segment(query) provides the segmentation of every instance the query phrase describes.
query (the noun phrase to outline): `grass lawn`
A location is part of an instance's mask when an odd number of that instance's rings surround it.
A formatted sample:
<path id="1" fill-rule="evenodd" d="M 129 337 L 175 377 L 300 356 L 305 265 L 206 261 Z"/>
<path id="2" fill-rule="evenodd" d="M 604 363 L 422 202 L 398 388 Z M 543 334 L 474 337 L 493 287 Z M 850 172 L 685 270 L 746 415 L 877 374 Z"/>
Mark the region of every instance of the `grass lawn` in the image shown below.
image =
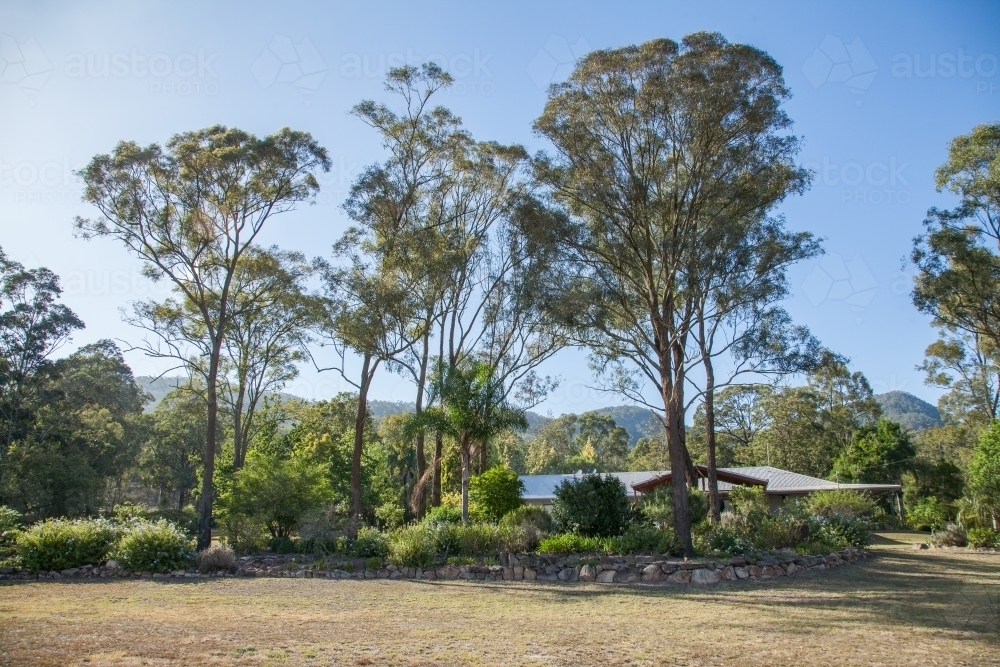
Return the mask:
<path id="1" fill-rule="evenodd" d="M 873 549 L 878 557 L 827 572 L 761 581 L 730 582 L 706 588 L 553 584 L 275 579 L 238 579 L 179 582 L 125 581 L 20 583 L 0 586 L 0 666 L 126 665 L 602 665 L 1000 665 L 1000 556 L 911 550 L 912 533 L 882 533 Z"/>

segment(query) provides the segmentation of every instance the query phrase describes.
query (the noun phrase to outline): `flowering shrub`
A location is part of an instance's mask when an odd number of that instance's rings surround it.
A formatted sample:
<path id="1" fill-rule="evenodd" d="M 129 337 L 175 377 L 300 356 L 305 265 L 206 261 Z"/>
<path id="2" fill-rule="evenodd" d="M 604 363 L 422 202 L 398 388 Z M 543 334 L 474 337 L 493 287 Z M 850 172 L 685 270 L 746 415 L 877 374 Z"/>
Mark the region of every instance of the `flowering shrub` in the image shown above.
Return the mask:
<path id="1" fill-rule="evenodd" d="M 134 571 L 161 572 L 183 568 L 195 554 L 194 544 L 184 531 L 166 520 L 160 520 L 155 522 L 135 521 L 127 524 L 122 535 L 110 553 L 126 569 Z"/>

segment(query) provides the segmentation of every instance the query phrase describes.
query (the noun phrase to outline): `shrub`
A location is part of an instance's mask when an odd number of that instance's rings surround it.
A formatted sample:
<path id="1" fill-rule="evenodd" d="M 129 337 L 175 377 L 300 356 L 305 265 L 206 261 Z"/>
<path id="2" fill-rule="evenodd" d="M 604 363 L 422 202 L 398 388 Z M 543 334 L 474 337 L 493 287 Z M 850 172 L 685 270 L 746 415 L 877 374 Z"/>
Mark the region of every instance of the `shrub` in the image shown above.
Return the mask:
<path id="1" fill-rule="evenodd" d="M 472 556 L 496 555 L 501 551 L 502 543 L 502 534 L 499 526 L 492 524 L 471 524 L 459 527 L 459 555 Z"/>
<path id="2" fill-rule="evenodd" d="M 377 557 L 368 557 L 365 561 L 366 570 L 377 570 L 382 568 L 384 558 Z"/>
<path id="3" fill-rule="evenodd" d="M 394 529 L 402 525 L 405 520 L 405 510 L 399 503 L 390 501 L 381 505 L 375 509 L 375 514 L 381 527 L 389 530 Z"/>
<path id="4" fill-rule="evenodd" d="M 516 473 L 503 466 L 498 465 L 469 480 L 469 497 L 480 509 L 487 520 L 497 522 L 507 514 L 521 507 L 524 503 L 522 497 L 524 490 L 524 485 Z"/>
<path id="5" fill-rule="evenodd" d="M 375 557 L 384 558 L 389 552 L 389 547 L 386 535 L 374 528 L 366 527 L 359 528 L 359 530 L 356 538 L 352 546 L 351 551 L 355 557 L 364 558 Z"/>
<path id="6" fill-rule="evenodd" d="M 736 485 L 731 488 L 729 496 L 733 515 L 739 520 L 749 523 L 753 523 L 761 517 L 769 514 L 769 504 L 763 487 L 755 486 L 744 486 Z"/>
<path id="7" fill-rule="evenodd" d="M 731 526 L 721 525 L 714 527 L 707 536 L 707 540 L 708 548 L 712 551 L 731 555 L 752 553 L 755 549 L 751 541 Z"/>
<path id="8" fill-rule="evenodd" d="M 455 524 L 462 522 L 461 508 L 456 507 L 442 505 L 432 508 L 424 515 L 423 523 L 428 524 L 450 523 Z"/>
<path id="9" fill-rule="evenodd" d="M 270 550 L 275 553 L 281 555 L 291 554 L 296 552 L 296 546 L 293 540 L 287 536 L 279 536 L 271 539 L 270 544 Z"/>
<path id="10" fill-rule="evenodd" d="M 526 524 L 530 524 L 538 530 L 544 532 L 550 532 L 553 527 L 553 521 L 551 515 L 541 506 L 523 505 L 504 516 L 501 522 L 502 525 L 522 526 Z"/>
<path id="11" fill-rule="evenodd" d="M 241 515 L 225 514 L 222 524 L 224 541 L 237 553 L 244 554 L 258 553 L 266 548 L 271 542 L 270 534 L 262 523 Z"/>
<path id="12" fill-rule="evenodd" d="M 842 515 L 852 517 L 869 517 L 873 515 L 876 505 L 870 497 L 862 493 L 845 489 L 835 489 L 837 490 L 822 491 L 811 494 L 807 500 L 807 506 L 811 514 L 818 516 Z"/>
<path id="13" fill-rule="evenodd" d="M 435 550 L 439 553 L 445 555 L 459 553 L 461 543 L 460 536 L 463 527 L 461 523 L 443 522 L 445 523 L 426 524 L 427 529 L 430 531 L 435 541 Z"/>
<path id="14" fill-rule="evenodd" d="M 228 545 L 215 544 L 197 553 L 196 560 L 199 571 L 203 573 L 212 573 L 220 571 L 232 572 L 236 570 L 237 563 L 234 551 Z"/>
<path id="15" fill-rule="evenodd" d="M 129 524 L 112 552 L 113 557 L 126 569 L 134 571 L 163 572 L 184 567 L 194 554 L 194 543 L 180 528 L 164 520 L 154 522 L 137 521 Z"/>
<path id="16" fill-rule="evenodd" d="M 44 570 L 49 571 L 77 567 L 87 564 L 98 565 L 108 559 L 108 554 L 121 532 L 121 526 L 106 519 L 78 520 L 50 519 L 34 525 L 17 536 L 17 550 L 25 567 L 34 571 Z"/>
<path id="17" fill-rule="evenodd" d="M 950 506 L 942 502 L 937 497 L 926 497 L 918 500 L 908 511 L 907 522 L 917 530 L 935 530 L 943 528 L 950 520 L 952 512 Z"/>
<path id="18" fill-rule="evenodd" d="M 0 559 L 6 558 L 15 548 L 17 536 L 19 535 L 22 521 L 22 515 L 14 509 L 4 506 L 0 506 Z"/>
<path id="19" fill-rule="evenodd" d="M 838 549 L 849 546 L 864 548 L 871 543 L 871 527 L 868 521 L 862 518 L 856 518 L 839 515 L 833 515 L 829 517 L 816 517 L 810 524 L 810 541 L 832 544 Z"/>
<path id="20" fill-rule="evenodd" d="M 663 528 L 673 528 L 673 491 L 671 486 L 662 486 L 643 497 L 642 514 L 655 525 Z M 689 516 L 692 525 L 700 523 L 708 517 L 708 497 L 707 493 L 688 487 Z"/>
<path id="21" fill-rule="evenodd" d="M 624 485 L 617 477 L 592 474 L 573 480 L 565 480 L 556 488 L 552 514 L 554 522 L 560 530 L 579 534 L 585 536 L 619 536 L 624 530 L 629 509 L 629 504 Z"/>
<path id="22" fill-rule="evenodd" d="M 609 539 L 608 550 L 621 554 L 638 554 L 643 553 L 664 554 L 678 551 L 680 546 L 675 533 L 671 528 L 659 528 L 649 525 L 638 524 L 628 527 L 621 537 Z"/>
<path id="23" fill-rule="evenodd" d="M 967 533 L 968 546 L 979 548 L 1000 548 L 1000 532 L 989 528 L 970 528 Z"/>
<path id="24" fill-rule="evenodd" d="M 538 553 L 568 554 L 573 553 L 600 552 L 605 551 L 606 541 L 600 538 L 585 536 L 573 533 L 562 533 L 544 538 L 538 546 Z"/>
<path id="25" fill-rule="evenodd" d="M 968 545 L 966 530 L 958 524 L 948 523 L 943 530 L 936 530 L 932 535 L 932 542 L 937 546 L 951 546 L 962 547 Z"/>
<path id="26" fill-rule="evenodd" d="M 147 512 L 145 517 L 150 520 L 155 521 L 160 519 L 164 519 L 176 525 L 187 533 L 193 536 L 197 534 L 199 518 L 198 513 L 193 506 L 189 505 L 182 510 L 172 509 L 159 509 Z"/>
<path id="27" fill-rule="evenodd" d="M 513 525 L 505 524 L 500 526 L 500 551 L 509 553 L 514 552 L 530 552 L 535 550 L 540 540 L 543 536 L 532 523 L 525 523 L 520 525 Z"/>
<path id="28" fill-rule="evenodd" d="M 424 567 L 431 565 L 434 561 L 436 549 L 436 543 L 434 531 L 424 526 L 414 525 L 402 528 L 392 533 L 388 542 L 388 558 L 391 563 L 397 566 Z"/>

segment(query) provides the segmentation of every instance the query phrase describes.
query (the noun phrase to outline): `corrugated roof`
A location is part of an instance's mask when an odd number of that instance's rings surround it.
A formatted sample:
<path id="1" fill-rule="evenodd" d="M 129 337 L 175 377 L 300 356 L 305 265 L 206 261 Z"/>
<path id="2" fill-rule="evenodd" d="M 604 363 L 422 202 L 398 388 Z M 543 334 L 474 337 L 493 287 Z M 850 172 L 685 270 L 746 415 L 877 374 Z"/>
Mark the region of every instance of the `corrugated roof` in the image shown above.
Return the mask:
<path id="1" fill-rule="evenodd" d="M 833 489 L 843 489 L 877 491 L 900 490 L 900 485 L 884 484 L 841 484 L 769 466 L 719 468 L 732 473 L 767 480 L 766 493 L 774 495 L 809 492 Z M 561 475 L 525 475 L 519 477 L 525 485 L 524 499 L 537 501 L 554 498 L 554 489 L 565 480 L 578 478 L 584 476 L 576 474 L 565 474 Z M 602 474 L 617 477 L 622 481 L 630 495 L 634 493 L 633 485 L 669 473 L 669 471 L 645 471 L 641 472 L 615 472 Z M 719 491 L 727 492 L 732 488 L 732 484 L 719 481 Z"/>

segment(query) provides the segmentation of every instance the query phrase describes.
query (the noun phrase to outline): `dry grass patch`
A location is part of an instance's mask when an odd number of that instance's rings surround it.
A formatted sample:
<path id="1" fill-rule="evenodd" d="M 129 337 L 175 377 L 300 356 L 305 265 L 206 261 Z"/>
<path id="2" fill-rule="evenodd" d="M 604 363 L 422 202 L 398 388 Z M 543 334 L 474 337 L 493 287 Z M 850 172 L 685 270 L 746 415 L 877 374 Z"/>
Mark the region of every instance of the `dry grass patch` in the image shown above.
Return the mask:
<path id="1" fill-rule="evenodd" d="M 1000 556 L 911 551 L 909 535 L 885 534 L 875 549 L 880 557 L 825 573 L 763 581 L 726 583 L 708 588 L 497 583 L 267 579 L 156 583 L 149 581 L 14 584 L 0 587 L 0 663 L 4 665 L 151 665 L 290 666 L 305 665 L 762 665 L 935 664 L 1000 665 L 1000 617 L 997 606 L 1000 589 Z"/>

